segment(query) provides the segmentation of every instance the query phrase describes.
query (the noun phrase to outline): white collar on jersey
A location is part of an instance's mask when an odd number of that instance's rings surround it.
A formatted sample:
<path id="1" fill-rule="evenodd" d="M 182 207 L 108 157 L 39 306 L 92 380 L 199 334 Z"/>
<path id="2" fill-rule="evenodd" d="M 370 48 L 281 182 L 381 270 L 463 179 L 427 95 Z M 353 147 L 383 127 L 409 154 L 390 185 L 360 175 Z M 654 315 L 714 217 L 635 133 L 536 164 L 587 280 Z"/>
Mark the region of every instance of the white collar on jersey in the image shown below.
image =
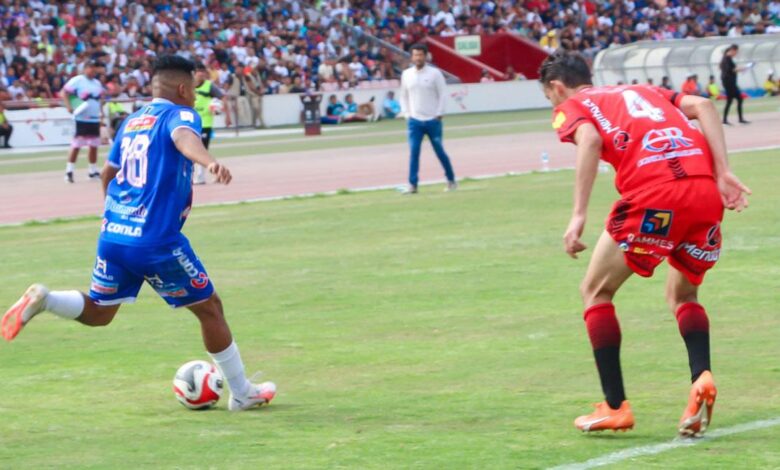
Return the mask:
<path id="1" fill-rule="evenodd" d="M 157 104 L 161 103 L 166 104 L 174 104 L 173 102 L 167 99 L 158 97 L 159 98 L 155 98 L 150 102 L 153 104 Z"/>

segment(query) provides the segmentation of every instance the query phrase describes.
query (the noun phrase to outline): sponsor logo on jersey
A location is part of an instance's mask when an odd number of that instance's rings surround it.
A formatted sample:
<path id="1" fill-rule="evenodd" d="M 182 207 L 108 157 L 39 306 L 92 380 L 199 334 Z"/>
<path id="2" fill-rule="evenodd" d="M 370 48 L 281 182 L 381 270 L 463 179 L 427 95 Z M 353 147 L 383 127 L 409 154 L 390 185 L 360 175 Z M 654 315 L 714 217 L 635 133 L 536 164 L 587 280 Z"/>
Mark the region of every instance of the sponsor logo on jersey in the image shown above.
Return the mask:
<path id="1" fill-rule="evenodd" d="M 561 111 L 562 112 L 558 112 L 553 121 L 552 125 L 553 129 L 557 130 L 557 129 L 561 128 L 566 121 L 566 117 L 565 113 Z"/>
<path id="2" fill-rule="evenodd" d="M 660 248 L 666 250 L 673 250 L 675 246 L 674 242 L 670 240 L 664 238 L 660 238 L 647 235 L 643 235 L 635 236 L 631 233 L 628 237 L 628 240 L 630 243 L 647 245 Z"/>
<path id="3" fill-rule="evenodd" d="M 93 277 L 91 284 L 91 290 L 97 293 L 107 295 L 115 294 L 118 290 L 118 283 L 109 283 Z"/>
<path id="4" fill-rule="evenodd" d="M 593 117 L 597 122 L 602 129 L 607 135 L 620 130 L 620 126 L 614 126 L 603 114 L 599 106 L 589 98 L 582 102 L 590 111 Z"/>
<path id="5" fill-rule="evenodd" d="M 647 132 L 644 137 L 642 143 L 645 150 L 656 153 L 666 152 L 680 148 L 684 148 L 692 147 L 693 143 L 692 139 L 685 137 L 682 130 L 676 127 L 671 127 L 662 129 L 654 129 Z"/>
<path id="6" fill-rule="evenodd" d="M 643 234 L 652 235 L 668 236 L 668 234 L 671 226 L 673 211 L 664 210 L 646 209 L 644 217 L 639 231 Z"/>
<path id="7" fill-rule="evenodd" d="M 194 123 L 195 118 L 193 113 L 189 111 L 180 111 L 180 118 L 182 121 Z"/>
<path id="8" fill-rule="evenodd" d="M 143 115 L 142 116 L 136 117 L 129 120 L 125 126 L 124 132 L 134 132 L 150 130 L 152 129 L 157 119 L 157 116 Z"/>
<path id="9" fill-rule="evenodd" d="M 147 210 L 143 204 L 139 206 L 132 206 L 117 201 L 109 196 L 106 200 L 106 210 L 117 215 L 128 216 L 139 218 L 145 218 L 147 215 Z"/>
<path id="10" fill-rule="evenodd" d="M 110 222 L 108 223 L 104 223 L 102 227 L 101 226 L 101 231 L 116 234 L 137 238 L 141 237 L 143 235 L 143 231 L 142 227 L 136 227 L 118 223 Z"/>
<path id="11" fill-rule="evenodd" d="M 696 260 L 708 262 L 715 262 L 719 259 L 720 249 L 709 250 L 705 250 L 698 247 L 695 244 L 686 242 L 679 245 L 678 250 L 683 250 L 692 258 Z"/>
<path id="12" fill-rule="evenodd" d="M 209 279 L 206 273 L 199 271 L 196 265 L 192 262 L 184 251 L 180 248 L 177 248 L 171 253 L 177 257 L 177 261 L 187 275 L 191 278 L 190 281 L 191 286 L 198 289 L 204 289 L 209 283 Z"/>
<path id="13" fill-rule="evenodd" d="M 626 150 L 628 145 L 630 141 L 630 135 L 624 131 L 619 131 L 613 139 L 614 148 L 618 150 L 622 151 Z"/>
<path id="14" fill-rule="evenodd" d="M 707 235 L 707 242 L 709 246 L 713 247 L 718 246 L 721 242 L 722 238 L 721 237 L 720 224 L 718 223 L 709 229 Z"/>

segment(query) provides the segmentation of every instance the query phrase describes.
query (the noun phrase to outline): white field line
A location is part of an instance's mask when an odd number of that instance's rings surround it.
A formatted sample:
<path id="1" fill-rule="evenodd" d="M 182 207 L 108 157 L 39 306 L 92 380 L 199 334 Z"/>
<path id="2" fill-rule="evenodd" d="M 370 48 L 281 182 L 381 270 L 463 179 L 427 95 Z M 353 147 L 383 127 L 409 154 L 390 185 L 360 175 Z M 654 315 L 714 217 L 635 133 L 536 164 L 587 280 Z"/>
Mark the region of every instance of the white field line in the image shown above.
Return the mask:
<path id="1" fill-rule="evenodd" d="M 718 429 L 709 432 L 702 438 L 677 438 L 669 442 L 652 445 L 640 446 L 630 448 L 608 454 L 582 462 L 553 467 L 549 470 L 585 470 L 608 465 L 612 465 L 623 461 L 644 456 L 655 455 L 678 448 L 689 447 L 723 437 L 780 426 L 780 416 L 769 419 L 755 421 Z"/>
<path id="2" fill-rule="evenodd" d="M 273 201 L 336 195 L 345 190 L 352 192 L 360 192 L 377 191 L 404 188 L 404 184 L 392 184 L 375 186 L 351 188 L 344 188 L 337 190 L 309 193 L 302 193 L 244 199 L 209 203 L 197 204 L 193 207 L 212 207 L 238 205 L 237 204 Z M 81 219 L 89 215 L 46 219 L 31 219 L 21 222 L 4 223 L 0 224 L 0 228 L 20 226 L 30 222 L 46 223 L 53 220 L 62 221 Z M 470 176 L 464 179 L 484 180 L 509 176 L 523 175 L 538 172 L 539 170 L 511 172 Z M 768 146 L 746 148 L 729 151 L 731 154 L 780 149 L 780 145 Z M 438 179 L 418 183 L 422 186 L 441 184 L 445 183 L 445 179 Z M 550 172 L 569 170 L 574 170 L 573 166 L 552 168 Z"/>

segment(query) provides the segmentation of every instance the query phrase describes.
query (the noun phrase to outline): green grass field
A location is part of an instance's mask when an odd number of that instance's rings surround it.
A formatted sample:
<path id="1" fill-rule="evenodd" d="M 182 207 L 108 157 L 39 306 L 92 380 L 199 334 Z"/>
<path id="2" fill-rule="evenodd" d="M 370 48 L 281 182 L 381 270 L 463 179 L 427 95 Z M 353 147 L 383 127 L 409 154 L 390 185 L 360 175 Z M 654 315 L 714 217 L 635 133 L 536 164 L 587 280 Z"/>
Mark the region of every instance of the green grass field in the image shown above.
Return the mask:
<path id="1" fill-rule="evenodd" d="M 206 359 L 195 318 L 186 311 L 171 310 L 145 286 L 137 304 L 125 306 L 109 328 L 91 329 L 44 314 L 33 321 L 12 344 L 0 344 L 0 469 L 83 468 L 377 468 L 541 468 L 585 460 L 623 449 L 671 441 L 689 389 L 687 359 L 674 319 L 663 303 L 664 265 L 653 280 L 632 279 L 616 300 L 623 330 L 624 376 L 637 419 L 637 429 L 627 434 L 580 435 L 570 422 L 601 397 L 576 290 L 587 260 L 571 261 L 562 251 L 561 237 L 569 217 L 573 172 L 565 171 L 465 182 L 457 193 L 444 194 L 439 187 L 424 187 L 416 198 L 385 191 L 195 209 L 185 229 L 222 297 L 249 372 L 261 370 L 280 387 L 271 407 L 240 414 L 227 413 L 223 403 L 215 410 L 193 413 L 177 404 L 170 387 L 175 368 L 190 359 Z M 780 416 L 780 388 L 778 295 L 780 227 L 777 151 L 734 155 L 733 166 L 755 193 L 745 214 L 728 214 L 724 229 L 724 255 L 702 288 L 701 301 L 708 307 L 712 326 L 714 370 L 721 391 L 712 430 Z M 30 282 L 43 282 L 54 288 L 87 288 L 91 274 L 98 219 L 0 228 L 1 266 L 0 303 L 10 305 Z M 780 468 L 780 426 L 701 442 L 697 445 L 624 462 L 614 468 Z M 614 195 L 610 174 L 599 177 L 585 238 L 592 247 Z"/>

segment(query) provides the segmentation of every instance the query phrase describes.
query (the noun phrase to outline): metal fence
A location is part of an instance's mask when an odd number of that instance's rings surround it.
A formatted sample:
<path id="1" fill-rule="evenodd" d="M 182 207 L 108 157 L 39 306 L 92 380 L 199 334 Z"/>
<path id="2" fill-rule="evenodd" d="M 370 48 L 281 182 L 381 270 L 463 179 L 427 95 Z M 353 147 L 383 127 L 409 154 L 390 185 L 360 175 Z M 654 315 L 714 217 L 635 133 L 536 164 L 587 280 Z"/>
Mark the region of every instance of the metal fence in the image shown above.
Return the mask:
<path id="1" fill-rule="evenodd" d="M 668 76 L 674 88 L 678 90 L 687 77 L 696 73 L 702 83 L 712 74 L 720 85 L 720 75 L 719 64 L 727 47 L 732 44 L 739 45 L 739 52 L 735 59 L 737 65 L 755 64 L 751 69 L 739 74 L 739 84 L 742 89 L 748 90 L 761 88 L 769 73 L 774 71 L 776 80 L 780 67 L 780 34 L 746 36 L 735 38 L 722 37 L 657 41 L 644 41 L 603 50 L 597 56 L 594 62 L 594 79 L 597 85 L 613 85 L 620 81 L 628 83 L 635 79 L 644 84 L 649 78 L 653 79 L 655 84 L 660 84 L 662 76 Z"/>

